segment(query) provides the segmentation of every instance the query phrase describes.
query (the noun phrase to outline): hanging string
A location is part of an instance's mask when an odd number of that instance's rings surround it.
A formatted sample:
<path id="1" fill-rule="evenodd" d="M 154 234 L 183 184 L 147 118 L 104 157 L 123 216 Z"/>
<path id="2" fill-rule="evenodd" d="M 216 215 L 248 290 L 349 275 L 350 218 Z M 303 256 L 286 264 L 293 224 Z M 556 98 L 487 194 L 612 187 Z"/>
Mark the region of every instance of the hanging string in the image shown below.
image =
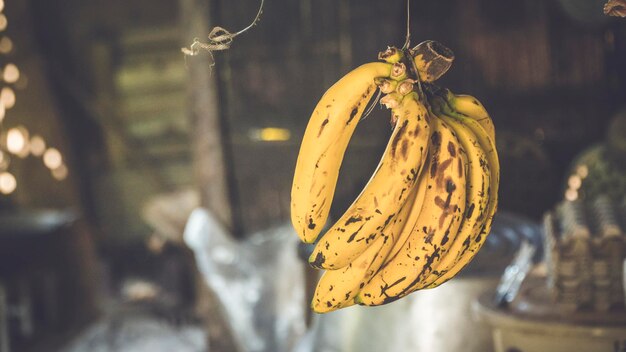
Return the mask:
<path id="1" fill-rule="evenodd" d="M 410 0 L 407 0 L 406 5 L 406 38 L 403 46 L 401 50 L 403 51 L 407 50 L 410 45 Z M 373 111 L 375 107 L 380 99 L 382 93 L 379 89 L 377 95 L 366 109 L 361 119 L 361 120 L 365 120 Z"/>
<path id="2" fill-rule="evenodd" d="M 410 0 L 406 0 L 406 37 L 405 42 L 401 50 L 407 50 L 410 45 Z"/>
<path id="3" fill-rule="evenodd" d="M 375 98 L 374 99 L 366 109 L 361 119 L 361 121 L 366 119 L 372 112 L 377 105 L 381 97 L 382 93 L 379 88 L 378 91 L 378 92 Z"/>
<path id="4" fill-rule="evenodd" d="M 264 0 L 261 0 L 259 9 L 254 19 L 248 26 L 237 32 L 232 33 L 222 27 L 216 26 L 210 32 L 208 36 L 208 42 L 203 42 L 198 38 L 194 38 L 192 44 L 188 47 L 181 48 L 181 51 L 187 56 L 196 56 L 203 50 L 209 53 L 212 59 L 211 66 L 214 66 L 214 62 L 213 51 L 221 51 L 229 49 L 235 37 L 247 31 L 255 25 L 257 24 L 261 16 L 264 4 Z"/>

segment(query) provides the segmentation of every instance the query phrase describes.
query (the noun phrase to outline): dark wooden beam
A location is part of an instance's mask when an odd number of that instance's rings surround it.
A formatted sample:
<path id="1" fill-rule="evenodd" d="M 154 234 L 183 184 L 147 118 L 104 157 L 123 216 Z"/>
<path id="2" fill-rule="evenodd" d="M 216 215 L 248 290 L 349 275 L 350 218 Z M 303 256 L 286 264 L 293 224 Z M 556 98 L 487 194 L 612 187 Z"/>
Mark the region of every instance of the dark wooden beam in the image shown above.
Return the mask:
<path id="1" fill-rule="evenodd" d="M 207 54 L 202 53 L 197 56 L 187 56 L 187 63 L 189 75 L 188 84 L 188 103 L 192 129 L 191 136 L 194 177 L 200 193 L 201 205 L 214 213 L 227 229 L 233 230 L 233 218 L 232 203 L 229 196 L 228 165 L 225 155 L 223 128 L 220 113 L 217 76 L 216 72 L 212 71 L 210 64 L 212 60 Z M 183 35 L 188 45 L 193 38 L 204 38 L 209 32 L 210 12 L 209 1 L 203 0 L 180 0 Z"/>

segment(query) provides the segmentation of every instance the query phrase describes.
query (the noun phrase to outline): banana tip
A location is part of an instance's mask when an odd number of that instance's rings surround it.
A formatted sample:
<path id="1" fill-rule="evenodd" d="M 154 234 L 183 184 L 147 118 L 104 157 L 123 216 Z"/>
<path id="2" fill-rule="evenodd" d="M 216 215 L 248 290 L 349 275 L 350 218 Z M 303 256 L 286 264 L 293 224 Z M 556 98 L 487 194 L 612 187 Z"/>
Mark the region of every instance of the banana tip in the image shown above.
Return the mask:
<path id="1" fill-rule="evenodd" d="M 313 312 L 319 314 L 323 314 L 331 312 L 332 311 L 336 309 L 334 308 L 328 308 L 324 306 L 319 304 L 315 304 L 314 302 L 311 302 L 311 308 Z"/>
<path id="2" fill-rule="evenodd" d="M 310 265 L 315 268 L 322 269 L 329 269 L 324 266 L 326 257 L 321 252 L 317 251 L 314 250 L 312 254 L 310 256 L 308 260 Z"/>

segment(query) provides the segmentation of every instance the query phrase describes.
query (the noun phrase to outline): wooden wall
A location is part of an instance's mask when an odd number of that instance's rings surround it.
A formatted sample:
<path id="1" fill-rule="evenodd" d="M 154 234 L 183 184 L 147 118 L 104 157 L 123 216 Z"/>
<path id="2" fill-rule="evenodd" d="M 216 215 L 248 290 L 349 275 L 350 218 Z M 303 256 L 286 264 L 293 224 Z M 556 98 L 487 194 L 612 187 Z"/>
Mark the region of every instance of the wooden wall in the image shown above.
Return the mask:
<path id="1" fill-rule="evenodd" d="M 493 0 L 412 0 L 411 29 L 413 44 L 431 38 L 447 45 L 457 54 L 454 66 L 440 82 L 456 92 L 476 95 L 492 113 L 497 129 L 502 164 L 501 209 L 520 212 L 537 218 L 562 197 L 561 185 L 567 165 L 578 152 L 603 138 L 609 117 L 626 101 L 626 21 L 607 17 L 601 13 L 603 0 L 522 0 L 513 2 Z M 288 220 L 290 184 L 298 148 L 309 115 L 324 90 L 353 67 L 376 58 L 377 53 L 388 45 L 400 46 L 405 40 L 405 1 L 368 0 L 267 1 L 259 24 L 235 40 L 230 50 L 216 53 L 217 64 L 213 72 L 219 78 L 220 110 L 226 126 L 227 148 L 232 156 L 233 192 L 237 223 L 245 234 Z M 112 138 L 111 115 L 96 118 L 73 98 L 60 94 L 74 141 L 73 147 L 81 164 L 87 199 L 103 224 L 144 234 L 137 210 L 150 195 L 190 185 L 191 166 L 184 139 L 192 127 L 180 121 L 185 118 L 174 110 L 143 119 L 146 127 L 131 129 L 138 116 L 125 114 L 125 90 L 115 86 L 115 72 L 146 73 L 135 77 L 184 77 L 185 63 L 179 49 L 193 38 L 181 38 L 180 43 L 167 39 L 181 26 L 177 1 L 113 0 L 52 2 L 45 0 L 31 0 L 42 49 L 97 101 L 103 97 L 120 113 L 117 132 L 126 130 L 146 147 L 155 144 L 162 150 L 166 142 L 177 139 L 177 151 L 166 160 L 177 161 L 176 172 L 168 172 L 158 159 L 146 159 L 118 147 L 125 139 Z M 386 111 L 378 109 L 359 126 L 342 168 L 333 214 L 339 214 L 355 197 L 375 167 L 390 132 Z M 255 0 L 213 0 L 213 23 L 234 32 L 248 25 L 260 4 Z M 150 33 L 159 47 L 130 61 L 123 43 L 137 33 Z M 250 138 L 250 132 L 261 127 L 282 127 L 291 130 L 291 140 L 284 142 L 259 142 Z M 161 123 L 164 127 L 155 138 L 142 140 L 138 135 Z M 167 101 L 162 96 L 150 95 L 145 103 L 155 108 Z M 169 88 L 170 99 L 185 89 L 177 79 Z M 103 45 L 109 61 L 99 61 L 94 42 Z M 151 52 L 162 52 L 166 60 L 157 59 Z M 154 176 L 162 175 L 166 182 L 156 182 Z M 140 99 L 134 94 L 130 102 Z"/>
<path id="2" fill-rule="evenodd" d="M 558 2 L 529 0 L 512 2 L 488 0 L 412 1 L 411 29 L 413 44 L 427 39 L 435 39 L 449 46 L 456 53 L 456 63 L 440 83 L 459 93 L 467 93 L 477 96 L 491 112 L 498 131 L 498 141 L 502 162 L 501 209 L 521 212 L 537 218 L 560 197 L 565 169 L 573 157 L 584 148 L 602 139 L 609 119 L 619 106 L 625 104 L 626 54 L 626 22 L 595 15 L 588 23 L 572 18 Z M 387 1 L 311 0 L 295 2 L 268 2 L 260 23 L 249 32 L 237 38 L 230 51 L 218 54 L 217 72 L 221 78 L 225 108 L 224 115 L 231 131 L 241 220 L 248 232 L 288 218 L 290 183 L 299 143 L 310 113 L 324 90 L 351 68 L 376 58 L 377 52 L 389 45 L 401 45 L 404 40 L 405 12 L 403 1 Z M 380 110 L 360 124 L 343 166 L 334 211 L 337 215 L 356 195 L 373 170 L 389 133 L 386 112 Z M 235 6 L 229 1 L 218 1 L 219 24 L 233 30 L 243 26 L 254 13 L 257 2 L 249 2 L 244 6 Z M 294 137 L 287 143 L 254 143 L 245 137 L 247 129 L 258 126 L 277 126 L 291 129 Z"/>

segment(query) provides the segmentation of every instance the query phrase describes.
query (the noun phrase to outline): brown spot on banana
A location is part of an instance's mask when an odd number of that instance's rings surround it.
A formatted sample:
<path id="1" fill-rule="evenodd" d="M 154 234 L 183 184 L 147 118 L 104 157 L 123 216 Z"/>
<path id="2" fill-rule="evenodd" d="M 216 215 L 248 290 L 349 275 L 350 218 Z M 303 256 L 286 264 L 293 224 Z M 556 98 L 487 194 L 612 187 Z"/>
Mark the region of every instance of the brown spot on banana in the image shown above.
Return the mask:
<path id="1" fill-rule="evenodd" d="M 452 195 L 456 189 L 456 185 L 449 178 L 446 188 L 447 196 L 445 202 L 441 197 L 437 196 L 435 199 L 435 204 L 442 209 L 442 213 L 439 219 L 439 228 L 442 228 L 446 218 L 450 215 L 454 214 L 459 207 L 455 204 L 451 204 Z"/>
<path id="2" fill-rule="evenodd" d="M 431 136 L 431 147 L 434 148 L 432 156 L 430 172 L 430 177 L 433 178 L 436 176 L 439 171 L 439 161 L 441 141 L 441 133 L 437 131 L 434 131 Z"/>
<path id="3" fill-rule="evenodd" d="M 451 193 L 452 193 L 456 190 L 456 186 L 452 179 L 451 178 L 447 178 L 446 183 L 446 192 Z"/>
<path id="4" fill-rule="evenodd" d="M 424 242 L 428 244 L 432 244 L 432 240 L 434 237 L 435 233 L 435 229 L 423 227 L 422 229 L 425 234 Z"/>
<path id="5" fill-rule="evenodd" d="M 443 237 L 440 243 L 441 246 L 444 246 L 449 240 L 449 233 L 450 235 L 449 227 L 445 232 Z"/>
<path id="6" fill-rule="evenodd" d="M 436 155 L 433 155 L 433 158 L 431 162 L 430 173 L 430 177 L 433 178 L 436 176 L 438 168 L 438 160 L 436 157 Z"/>
<path id="7" fill-rule="evenodd" d="M 448 226 L 440 243 L 442 250 L 443 251 L 444 251 L 443 246 L 449 241 L 449 237 L 452 225 L 454 224 L 454 221 L 450 221 L 452 222 L 449 222 Z M 445 252 L 449 251 L 446 248 Z"/>
<path id="8" fill-rule="evenodd" d="M 319 197 L 320 196 L 322 191 L 325 189 L 326 185 L 322 185 L 324 186 L 320 187 L 320 189 L 316 196 L 317 197 Z"/>
<path id="9" fill-rule="evenodd" d="M 362 217 L 357 215 L 358 216 L 353 216 L 351 217 L 347 220 L 346 221 L 344 225 L 345 226 L 349 225 L 349 224 L 358 222 L 363 220 L 363 218 Z"/>
<path id="10" fill-rule="evenodd" d="M 446 169 L 451 165 L 453 159 L 447 159 L 438 166 L 436 177 L 436 184 L 438 188 L 443 188 L 444 184 L 443 183 Z"/>
<path id="11" fill-rule="evenodd" d="M 400 195 L 398 197 L 398 201 L 402 200 L 403 195 L 407 189 L 408 188 L 403 188 L 401 191 Z"/>
<path id="12" fill-rule="evenodd" d="M 403 139 L 402 137 L 407 126 L 409 122 L 408 120 L 404 120 L 404 121 L 398 132 L 396 134 L 392 143 L 391 155 L 395 156 L 398 143 Z"/>
<path id="13" fill-rule="evenodd" d="M 386 227 L 393 218 L 395 215 L 395 213 L 393 213 L 388 216 L 388 217 L 385 221 L 383 226 Z"/>
<path id="14" fill-rule="evenodd" d="M 468 235 L 463 243 L 463 249 L 461 251 L 461 256 L 468 250 L 471 243 L 471 235 Z"/>
<path id="15" fill-rule="evenodd" d="M 441 133 L 437 131 L 434 131 L 431 136 L 431 141 L 432 145 L 436 147 L 440 147 L 441 145 Z"/>
<path id="16" fill-rule="evenodd" d="M 397 285 L 401 283 L 406 280 L 406 276 L 401 277 L 401 278 L 390 284 L 386 284 L 383 286 L 381 286 L 381 291 L 380 296 L 386 295 L 385 296 L 389 297 L 386 292 L 388 289 L 392 288 Z"/>
<path id="17" fill-rule="evenodd" d="M 403 140 L 401 150 L 401 154 L 404 160 L 406 161 L 408 157 L 408 140 Z"/>
<path id="18" fill-rule="evenodd" d="M 432 265 L 434 262 L 435 258 L 441 258 L 440 251 L 440 247 L 434 245 L 435 250 L 429 255 L 426 255 L 426 261 L 419 274 L 409 285 L 398 294 L 398 298 L 404 297 L 406 295 L 414 291 L 414 287 L 418 284 L 428 275 L 425 274 L 432 272 Z"/>
<path id="19" fill-rule="evenodd" d="M 329 122 L 329 118 L 326 118 L 322 123 L 320 127 L 320 129 L 318 133 L 318 138 L 320 137 L 325 127 L 328 123 Z"/>
<path id="20" fill-rule="evenodd" d="M 323 208 L 325 204 L 327 199 L 325 197 L 315 212 L 315 215 L 318 216 L 319 216 L 321 212 L 324 208 Z"/>
<path id="21" fill-rule="evenodd" d="M 456 157 L 456 148 L 453 142 L 450 141 L 448 144 L 447 149 L 448 147 L 448 152 L 449 152 L 451 157 Z"/>
<path id="22" fill-rule="evenodd" d="M 357 115 L 358 111 L 359 105 L 357 105 L 351 110 L 349 118 L 346 123 L 346 125 L 349 125 L 356 115 Z"/>
<path id="23" fill-rule="evenodd" d="M 325 262 L 325 258 L 323 254 L 322 253 L 318 253 L 314 261 L 309 263 L 312 267 L 321 269 L 324 262 Z"/>
<path id="24" fill-rule="evenodd" d="M 347 241 L 348 243 L 352 242 L 357 235 L 363 227 L 364 225 L 363 223 L 355 232 L 351 234 Z"/>
<path id="25" fill-rule="evenodd" d="M 417 137 L 419 135 L 420 131 L 421 131 L 420 126 L 416 126 L 416 127 L 413 132 L 413 134 L 412 132 L 413 137 Z"/>
<path id="26" fill-rule="evenodd" d="M 465 218 L 470 219 L 472 217 L 475 207 L 476 204 L 472 202 L 468 208 L 466 212 Z"/>

